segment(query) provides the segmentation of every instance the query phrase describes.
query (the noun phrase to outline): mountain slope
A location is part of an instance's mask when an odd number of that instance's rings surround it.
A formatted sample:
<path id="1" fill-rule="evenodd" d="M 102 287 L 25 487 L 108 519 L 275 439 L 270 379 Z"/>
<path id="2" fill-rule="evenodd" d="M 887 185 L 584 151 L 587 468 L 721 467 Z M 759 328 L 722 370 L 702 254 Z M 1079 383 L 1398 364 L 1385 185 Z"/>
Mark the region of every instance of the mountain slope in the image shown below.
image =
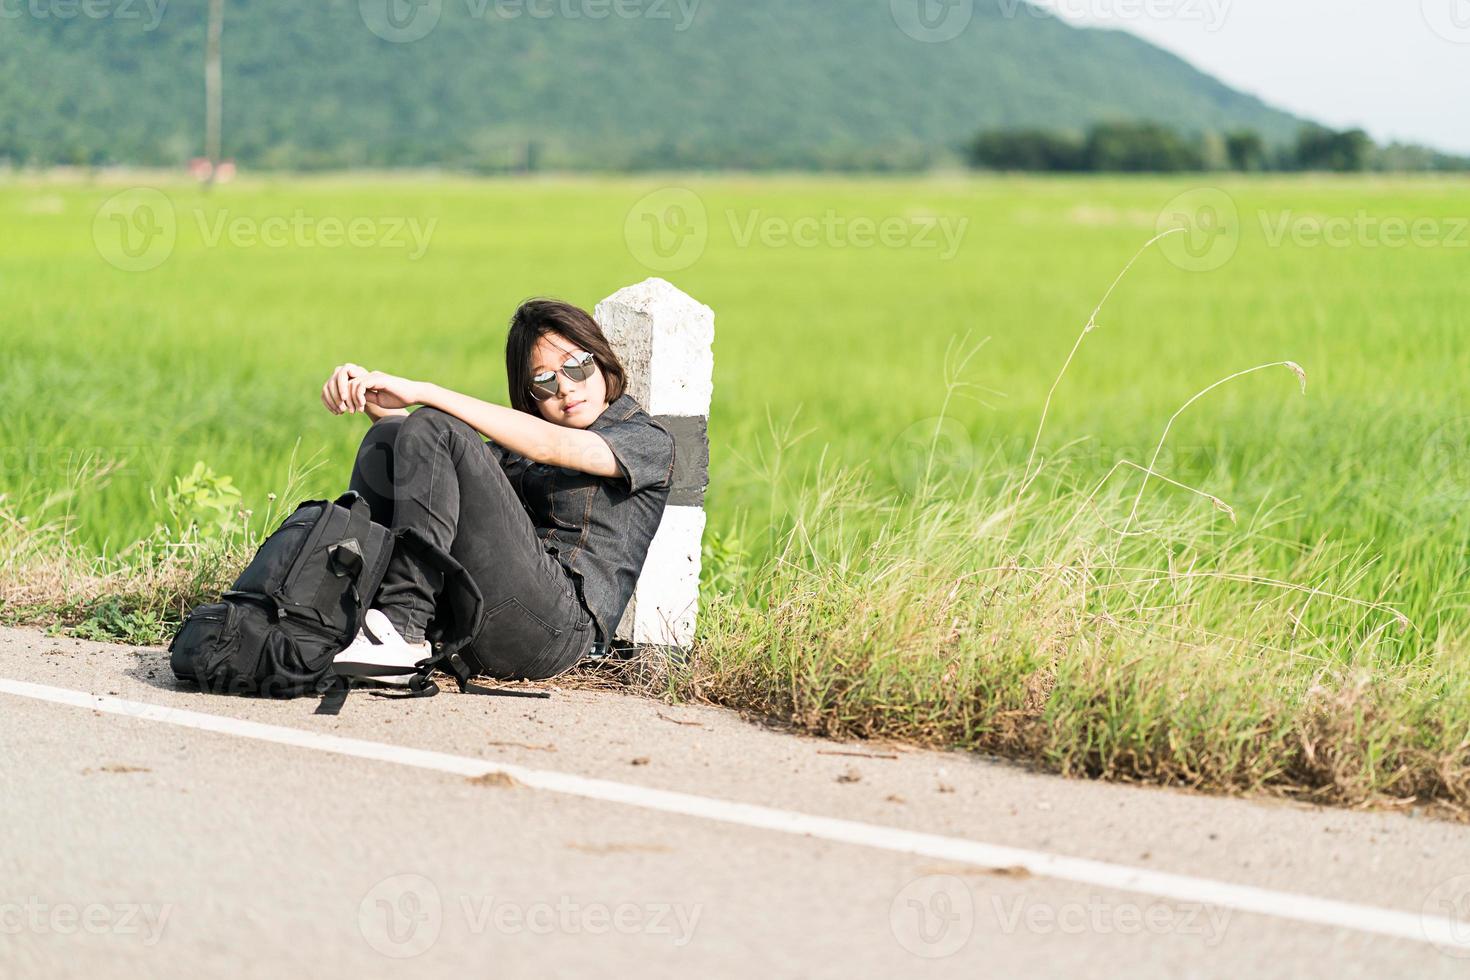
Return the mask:
<path id="1" fill-rule="evenodd" d="M 253 165 L 290 167 L 443 164 L 497 168 L 523 161 L 529 141 L 539 166 L 585 168 L 670 166 L 785 167 L 916 166 L 941 158 L 981 128 L 1014 125 L 1080 128 L 1102 119 L 1149 119 L 1197 130 L 1251 127 L 1278 141 L 1294 133 L 1298 121 L 1230 88 L 1130 34 L 1077 29 L 1013 0 L 977 0 L 974 18 L 954 39 L 928 44 L 905 33 L 885 0 L 416 0 L 311 0 L 228 0 L 225 40 L 226 153 Z M 112 0 L 108 19 L 22 16 L 0 21 L 0 155 L 19 161 L 178 163 L 202 148 L 204 3 L 160 5 L 160 0 Z M 395 44 L 380 7 L 430 19 L 404 21 L 420 39 Z M 618 10 L 641 14 L 593 19 L 593 14 Z"/>

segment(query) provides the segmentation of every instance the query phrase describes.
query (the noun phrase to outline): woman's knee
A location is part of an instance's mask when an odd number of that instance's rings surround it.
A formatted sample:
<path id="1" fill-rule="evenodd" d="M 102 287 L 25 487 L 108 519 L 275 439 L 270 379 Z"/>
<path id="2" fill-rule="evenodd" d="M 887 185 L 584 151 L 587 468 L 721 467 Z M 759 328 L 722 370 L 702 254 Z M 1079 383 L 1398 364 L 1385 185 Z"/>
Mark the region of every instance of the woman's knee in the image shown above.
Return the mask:
<path id="1" fill-rule="evenodd" d="M 473 429 L 462 420 L 440 409 L 423 406 L 406 417 L 400 417 L 401 423 L 398 433 L 398 438 L 425 439 L 438 440 L 445 431 L 456 431 L 462 434 L 473 433 Z"/>
<path id="2" fill-rule="evenodd" d="M 391 467 L 393 451 L 405 419 L 399 416 L 390 416 L 374 422 L 365 433 L 357 451 L 355 462 L 359 469 L 365 468 L 382 469 Z"/>
<path id="3" fill-rule="evenodd" d="M 383 514 L 391 521 L 391 501 L 394 495 L 394 448 L 403 421 L 403 417 L 393 416 L 378 421 L 369 428 L 360 445 L 355 458 L 350 486 L 365 497 L 373 508 L 374 519 L 386 523 Z"/>

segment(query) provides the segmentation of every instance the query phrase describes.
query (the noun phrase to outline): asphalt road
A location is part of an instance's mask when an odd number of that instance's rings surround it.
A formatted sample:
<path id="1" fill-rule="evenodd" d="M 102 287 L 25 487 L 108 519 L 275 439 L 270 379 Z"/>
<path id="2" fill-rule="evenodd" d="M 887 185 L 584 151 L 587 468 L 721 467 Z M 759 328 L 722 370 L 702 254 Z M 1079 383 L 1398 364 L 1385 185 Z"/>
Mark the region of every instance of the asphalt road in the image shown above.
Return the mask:
<path id="1" fill-rule="evenodd" d="M 314 716 L 312 701 L 256 702 L 176 690 L 162 654 L 0 629 L 0 977 L 318 976 L 441 975 L 834 976 L 1470 976 L 1470 828 L 1418 815 L 1350 812 L 1058 779 L 974 756 L 826 742 L 765 729 L 713 708 L 665 705 L 616 693 L 559 689 L 548 702 L 444 695 L 405 703 L 355 694 L 339 718 Z"/>

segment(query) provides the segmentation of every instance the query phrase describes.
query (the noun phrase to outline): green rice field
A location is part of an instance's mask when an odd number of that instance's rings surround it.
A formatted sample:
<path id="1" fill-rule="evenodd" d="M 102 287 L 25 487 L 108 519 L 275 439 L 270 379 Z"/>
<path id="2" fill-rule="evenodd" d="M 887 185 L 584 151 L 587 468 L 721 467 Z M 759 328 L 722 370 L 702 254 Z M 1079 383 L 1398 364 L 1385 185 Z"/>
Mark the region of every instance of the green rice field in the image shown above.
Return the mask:
<path id="1" fill-rule="evenodd" d="M 1470 807 L 1470 462 L 1470 183 L 1397 177 L 881 178 L 694 176 L 493 180 L 417 177 L 252 177 L 206 191 L 174 177 L 11 176 L 0 181 L 0 384 L 7 412 L 0 441 L 0 596 L 17 622 L 51 608 L 82 619 L 109 595 L 165 633 L 190 591 L 137 586 L 140 541 L 171 520 L 164 494 L 199 462 L 237 487 L 253 535 L 267 531 L 283 500 L 339 493 L 366 420 L 327 414 L 317 392 L 334 365 L 350 360 L 506 403 L 503 346 L 508 316 L 522 298 L 548 294 L 586 305 L 652 275 L 667 279 L 716 311 L 709 526 L 699 640 L 691 660 L 648 681 L 670 695 L 728 703 L 818 732 L 1004 751 L 1069 773 L 1239 791 L 1279 791 L 1343 804 L 1402 798 Z M 318 465 L 289 486 L 292 458 Z"/>

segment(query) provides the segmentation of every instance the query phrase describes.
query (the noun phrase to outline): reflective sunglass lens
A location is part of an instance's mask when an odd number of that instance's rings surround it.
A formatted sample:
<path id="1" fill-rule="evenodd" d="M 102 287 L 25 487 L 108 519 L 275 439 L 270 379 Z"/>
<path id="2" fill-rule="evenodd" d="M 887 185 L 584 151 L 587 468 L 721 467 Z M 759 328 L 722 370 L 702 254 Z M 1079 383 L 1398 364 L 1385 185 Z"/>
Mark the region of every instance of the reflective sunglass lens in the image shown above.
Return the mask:
<path id="1" fill-rule="evenodd" d="M 595 361 L 591 354 L 573 364 L 564 365 L 564 372 L 568 378 L 578 381 L 585 381 L 592 375 L 595 369 Z"/>

